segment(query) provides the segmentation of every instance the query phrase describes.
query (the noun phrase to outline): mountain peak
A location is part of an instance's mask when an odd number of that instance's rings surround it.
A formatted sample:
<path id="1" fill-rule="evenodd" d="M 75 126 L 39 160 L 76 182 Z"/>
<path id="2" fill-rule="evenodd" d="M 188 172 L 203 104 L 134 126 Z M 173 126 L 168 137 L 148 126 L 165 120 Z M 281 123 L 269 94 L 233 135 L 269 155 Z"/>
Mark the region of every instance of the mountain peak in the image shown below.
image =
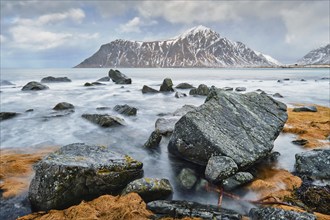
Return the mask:
<path id="1" fill-rule="evenodd" d="M 175 37 L 174 38 L 174 39 L 179 38 L 184 38 L 188 36 L 195 35 L 199 33 L 203 34 L 205 36 L 212 34 L 216 34 L 218 35 L 217 33 L 210 28 L 206 27 L 202 25 L 199 25 L 189 29 L 181 34 Z"/>

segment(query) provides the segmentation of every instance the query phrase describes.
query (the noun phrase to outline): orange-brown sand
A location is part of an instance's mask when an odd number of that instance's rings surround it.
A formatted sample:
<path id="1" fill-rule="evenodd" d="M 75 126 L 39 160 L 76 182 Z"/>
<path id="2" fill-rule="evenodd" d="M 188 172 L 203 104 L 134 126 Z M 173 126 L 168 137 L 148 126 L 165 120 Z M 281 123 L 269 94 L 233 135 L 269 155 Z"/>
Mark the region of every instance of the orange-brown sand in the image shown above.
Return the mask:
<path id="1" fill-rule="evenodd" d="M 52 148 L 48 148 L 30 151 L 29 153 L 24 153 L 23 149 L 13 150 L 5 149 L 0 151 L 0 187 L 3 191 L 3 197 L 8 198 L 19 194 L 28 190 L 28 187 L 33 174 L 33 170 L 32 166 L 43 157 L 57 148 L 53 147 Z"/>
<path id="2" fill-rule="evenodd" d="M 318 110 L 317 112 L 293 112 L 291 107 L 288 110 L 288 119 L 284 128 L 282 132 L 297 134 L 300 139 L 305 139 L 309 142 L 304 146 L 308 148 L 313 148 L 330 146 L 329 140 L 325 140 L 330 136 L 330 108 L 322 106 L 316 106 Z"/>

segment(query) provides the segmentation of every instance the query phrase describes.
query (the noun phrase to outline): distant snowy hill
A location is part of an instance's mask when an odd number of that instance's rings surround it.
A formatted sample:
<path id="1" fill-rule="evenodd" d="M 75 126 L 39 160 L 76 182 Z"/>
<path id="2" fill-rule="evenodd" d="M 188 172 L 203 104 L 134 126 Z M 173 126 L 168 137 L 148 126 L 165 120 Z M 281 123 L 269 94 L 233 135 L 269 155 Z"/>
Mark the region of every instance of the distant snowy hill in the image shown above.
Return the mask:
<path id="1" fill-rule="evenodd" d="M 301 65 L 306 65 L 315 64 L 313 65 L 320 64 L 326 64 L 330 65 L 330 44 L 327 45 L 311 51 L 305 55 L 302 59 L 298 60 L 297 63 Z"/>
<path id="2" fill-rule="evenodd" d="M 96 53 L 76 66 L 80 68 L 117 67 L 247 67 L 270 66 L 276 66 L 281 64 L 277 60 L 267 55 L 258 52 L 251 49 L 241 42 L 234 42 L 221 36 L 216 32 L 204 26 L 197 26 L 172 39 L 161 41 L 144 42 L 139 41 L 116 40 L 106 44 L 102 45 Z"/>

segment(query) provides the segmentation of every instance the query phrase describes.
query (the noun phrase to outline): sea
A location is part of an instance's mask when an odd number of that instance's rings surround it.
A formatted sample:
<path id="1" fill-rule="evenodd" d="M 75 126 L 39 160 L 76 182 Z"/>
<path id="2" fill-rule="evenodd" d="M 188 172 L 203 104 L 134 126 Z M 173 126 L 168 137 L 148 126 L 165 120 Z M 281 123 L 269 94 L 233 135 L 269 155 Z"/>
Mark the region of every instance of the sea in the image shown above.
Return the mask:
<path id="1" fill-rule="evenodd" d="M 0 86 L 0 112 L 18 112 L 20 116 L 0 122 L 0 143 L 1 149 L 26 149 L 26 153 L 32 149 L 56 146 L 62 146 L 73 143 L 82 143 L 106 146 L 119 153 L 130 155 L 144 164 L 144 177 L 168 178 L 174 189 L 173 199 L 182 199 L 216 205 L 218 197 L 217 193 L 203 190 L 203 180 L 200 184 L 201 190 L 192 192 L 182 189 L 178 181 L 178 174 L 182 168 L 192 166 L 170 155 L 167 148 L 169 138 L 163 138 L 158 149 L 152 150 L 146 150 L 143 146 L 154 129 L 156 120 L 161 117 L 170 117 L 173 112 L 184 105 L 191 105 L 198 106 L 204 103 L 206 97 L 200 96 L 189 96 L 189 90 L 175 89 L 188 96 L 176 99 L 173 93 L 142 94 L 141 90 L 144 84 L 158 90 L 165 78 L 171 78 L 174 86 L 184 82 L 189 83 L 196 87 L 201 84 L 220 88 L 227 87 L 246 87 L 246 92 L 256 92 L 265 91 L 270 97 L 277 93 L 281 94 L 283 98 L 273 97 L 291 107 L 300 104 L 329 106 L 330 94 L 329 82 L 330 68 L 253 68 L 241 69 L 197 68 L 121 68 L 120 71 L 132 79 L 132 85 L 118 85 L 110 81 L 99 86 L 85 87 L 85 82 L 94 82 L 103 77 L 107 76 L 109 69 L 69 68 L 66 69 L 1 69 L 1 80 L 8 80 L 15 85 Z M 276 166 L 290 171 L 294 170 L 294 155 L 305 150 L 291 143 L 295 139 L 295 135 L 289 134 L 280 134 L 274 144 L 274 150 L 282 153 Z M 108 114 L 120 117 L 125 120 L 125 125 L 119 127 L 103 128 L 88 121 L 80 116 L 85 113 L 94 114 Z M 73 82 L 65 83 L 47 83 L 50 89 L 39 91 L 21 91 L 22 87 L 30 81 L 39 81 L 46 76 L 63 77 L 69 77 Z M 60 115 L 52 109 L 58 102 L 69 102 L 75 106 L 75 112 L 65 115 Z M 128 104 L 138 109 L 136 116 L 122 116 L 112 109 L 116 105 Z M 224 207 L 236 209 L 243 213 L 249 211 L 251 205 L 234 203 L 228 200 L 224 202 Z M 250 199 L 254 196 L 246 192 L 245 197 Z M 110 107 L 105 110 L 97 110 L 98 107 Z"/>

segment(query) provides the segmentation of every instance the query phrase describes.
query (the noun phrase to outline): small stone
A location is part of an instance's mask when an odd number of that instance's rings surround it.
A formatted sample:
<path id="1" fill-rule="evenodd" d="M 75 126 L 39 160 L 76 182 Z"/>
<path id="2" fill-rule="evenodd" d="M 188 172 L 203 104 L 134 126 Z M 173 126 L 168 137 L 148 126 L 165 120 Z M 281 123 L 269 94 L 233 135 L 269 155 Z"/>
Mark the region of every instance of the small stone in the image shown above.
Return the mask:
<path id="1" fill-rule="evenodd" d="M 180 184 L 183 188 L 188 190 L 193 188 L 197 181 L 197 179 L 195 171 L 189 168 L 183 168 L 180 172 L 178 176 L 178 181 L 179 179 Z"/>
<path id="2" fill-rule="evenodd" d="M 172 92 L 175 90 L 171 87 L 173 87 L 173 83 L 171 79 L 169 78 L 165 78 L 163 81 L 162 85 L 160 87 L 160 92 Z"/>
<path id="3" fill-rule="evenodd" d="M 188 83 L 181 83 L 177 85 L 176 88 L 181 89 L 189 89 L 196 88 L 194 86 Z"/>
<path id="4" fill-rule="evenodd" d="M 176 92 L 175 94 L 175 98 L 180 98 L 188 96 L 184 93 Z"/>
<path id="5" fill-rule="evenodd" d="M 142 89 L 142 93 L 145 94 L 146 93 L 150 93 L 154 94 L 155 93 L 159 93 L 159 91 L 148 86 L 144 85 Z"/>
<path id="6" fill-rule="evenodd" d="M 108 127 L 120 125 L 124 125 L 124 119 L 118 118 L 120 117 L 111 116 L 107 114 L 83 114 L 82 117 L 93 123 L 100 125 L 102 127 Z"/>
<path id="7" fill-rule="evenodd" d="M 293 140 L 292 143 L 297 145 L 301 145 L 302 146 L 307 144 L 308 142 L 308 140 L 304 139 L 296 139 L 298 140 Z"/>
<path id="8" fill-rule="evenodd" d="M 74 109 L 74 105 L 73 105 L 70 103 L 64 102 L 60 102 L 62 103 L 58 103 L 53 109 L 54 110 L 60 111 L 61 110 L 65 110 Z"/>
<path id="9" fill-rule="evenodd" d="M 247 172 L 239 172 L 234 175 L 228 178 L 223 181 L 223 186 L 224 190 L 229 191 L 230 191 L 241 186 L 250 182 L 254 179 L 253 175 L 251 173 Z"/>
<path id="10" fill-rule="evenodd" d="M 293 110 L 291 111 L 296 112 L 317 112 L 317 108 L 314 106 L 303 106 L 301 107 L 297 107 L 293 108 Z"/>
<path id="11" fill-rule="evenodd" d="M 126 105 L 116 105 L 114 108 L 114 110 L 120 113 L 121 114 L 129 116 L 135 116 L 137 113 L 137 108 L 129 106 L 130 105 L 124 104 Z"/>
<path id="12" fill-rule="evenodd" d="M 223 88 L 222 89 L 222 90 L 227 91 L 231 91 L 235 90 L 231 87 L 225 87 Z"/>
<path id="13" fill-rule="evenodd" d="M 278 98 L 283 98 L 283 97 L 280 93 L 276 93 L 272 96 Z"/>
<path id="14" fill-rule="evenodd" d="M 237 87 L 236 86 L 235 91 L 239 92 L 246 91 L 246 87 Z"/>
<path id="15" fill-rule="evenodd" d="M 160 142 L 162 138 L 162 137 L 161 133 L 157 130 L 156 130 L 154 131 L 153 131 L 147 141 L 144 145 L 145 149 L 146 148 L 152 149 L 158 147 Z"/>
<path id="16" fill-rule="evenodd" d="M 83 85 L 87 87 L 93 86 L 93 84 L 88 82 L 87 82 Z"/>
<path id="17" fill-rule="evenodd" d="M 205 172 L 205 176 L 207 180 L 214 184 L 216 184 L 220 183 L 225 179 L 231 176 L 236 173 L 238 169 L 237 165 L 232 158 L 224 156 L 212 156 L 209 160 L 206 167 Z"/>

